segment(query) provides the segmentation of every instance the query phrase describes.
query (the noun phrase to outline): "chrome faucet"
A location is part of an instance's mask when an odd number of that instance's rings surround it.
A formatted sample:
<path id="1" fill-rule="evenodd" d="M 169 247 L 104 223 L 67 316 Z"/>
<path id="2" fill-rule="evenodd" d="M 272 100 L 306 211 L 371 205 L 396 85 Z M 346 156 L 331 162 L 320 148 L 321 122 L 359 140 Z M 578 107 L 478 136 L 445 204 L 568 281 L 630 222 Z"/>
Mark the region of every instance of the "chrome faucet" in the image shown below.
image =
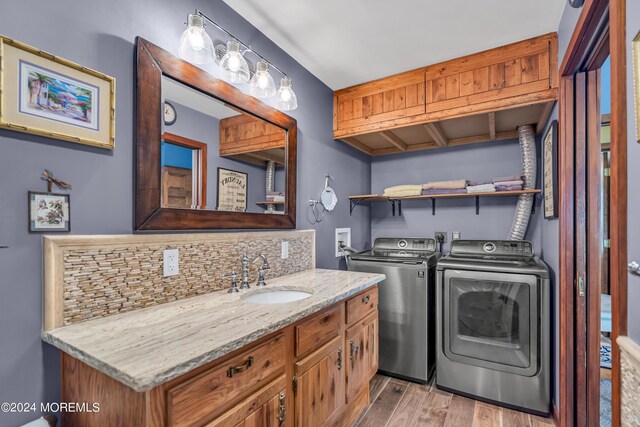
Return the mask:
<path id="1" fill-rule="evenodd" d="M 252 262 L 252 263 L 259 259 L 260 258 L 262 258 L 263 262 L 263 263 L 259 268 L 258 272 L 259 274 L 258 281 L 256 285 L 256 286 L 261 287 L 263 287 L 267 285 L 265 281 L 265 274 L 264 270 L 266 270 L 270 269 L 270 266 L 267 257 L 262 254 L 257 255 Z"/>
<path id="2" fill-rule="evenodd" d="M 259 276 L 258 281 L 256 285 L 260 287 L 266 286 L 264 270 L 271 269 L 269 265 L 268 260 L 265 255 L 261 254 L 257 255 L 252 261 L 248 256 L 245 251 L 241 257 L 242 267 L 242 289 L 250 289 L 249 280 L 249 272 L 251 264 L 262 257 L 263 263 L 259 270 Z"/>

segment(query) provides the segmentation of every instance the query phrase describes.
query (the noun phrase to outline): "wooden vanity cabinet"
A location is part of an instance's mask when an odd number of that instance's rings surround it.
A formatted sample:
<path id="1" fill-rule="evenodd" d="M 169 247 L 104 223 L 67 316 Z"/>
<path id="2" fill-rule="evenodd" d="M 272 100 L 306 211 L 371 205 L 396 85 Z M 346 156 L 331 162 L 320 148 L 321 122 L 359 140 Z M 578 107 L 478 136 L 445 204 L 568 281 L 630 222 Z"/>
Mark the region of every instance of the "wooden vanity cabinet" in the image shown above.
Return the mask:
<path id="1" fill-rule="evenodd" d="M 369 402 L 369 382 L 377 370 L 378 352 L 377 287 L 372 287 L 344 301 L 339 302 L 216 360 L 145 392 L 137 392 L 67 354 L 62 354 L 62 402 L 97 402 L 101 405 L 99 413 L 63 413 L 63 425 L 73 427 L 112 426 L 169 427 L 250 427 L 286 427 L 351 426 Z"/>
<path id="2" fill-rule="evenodd" d="M 345 405 L 345 388 L 346 378 L 344 372 L 344 354 L 341 337 L 337 337 L 295 364 L 295 426 L 300 427 L 314 427 L 334 425 L 336 417 Z"/>

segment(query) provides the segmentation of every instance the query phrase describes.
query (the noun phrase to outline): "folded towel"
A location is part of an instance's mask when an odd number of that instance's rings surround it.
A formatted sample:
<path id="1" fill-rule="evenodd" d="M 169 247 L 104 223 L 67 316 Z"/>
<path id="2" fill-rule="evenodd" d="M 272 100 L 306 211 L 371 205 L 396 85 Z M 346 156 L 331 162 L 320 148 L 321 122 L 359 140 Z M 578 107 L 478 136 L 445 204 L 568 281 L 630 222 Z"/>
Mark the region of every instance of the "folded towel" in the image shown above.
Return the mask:
<path id="1" fill-rule="evenodd" d="M 494 183 L 495 185 L 508 186 L 521 186 L 524 184 L 523 180 L 514 180 L 510 181 L 502 181 Z"/>
<path id="2" fill-rule="evenodd" d="M 467 187 L 467 192 L 470 193 L 491 192 L 495 192 L 496 190 L 494 184 L 484 184 L 486 185 L 471 186 Z"/>
<path id="3" fill-rule="evenodd" d="M 422 189 L 422 185 L 397 185 L 399 186 L 394 186 L 386 188 L 383 195 L 389 197 L 395 197 L 416 196 L 421 194 Z"/>
<path id="4" fill-rule="evenodd" d="M 468 184 L 468 186 L 475 186 L 482 185 L 491 184 L 494 182 L 491 180 L 480 180 L 478 181 L 470 181 Z"/>
<path id="5" fill-rule="evenodd" d="M 493 184 L 498 183 L 505 182 L 509 181 L 522 180 L 522 176 L 518 175 L 517 176 L 499 177 L 493 179 Z"/>
<path id="6" fill-rule="evenodd" d="M 517 191 L 522 190 L 522 185 L 495 185 L 496 191 Z"/>
<path id="7" fill-rule="evenodd" d="M 437 189 L 461 189 L 465 188 L 467 184 L 467 180 L 453 180 L 451 181 L 428 182 L 422 185 L 422 190 Z"/>
<path id="8" fill-rule="evenodd" d="M 466 188 L 461 188 L 459 189 L 436 189 L 422 190 L 422 194 L 425 195 L 449 194 L 467 193 L 465 192 L 467 192 Z"/>

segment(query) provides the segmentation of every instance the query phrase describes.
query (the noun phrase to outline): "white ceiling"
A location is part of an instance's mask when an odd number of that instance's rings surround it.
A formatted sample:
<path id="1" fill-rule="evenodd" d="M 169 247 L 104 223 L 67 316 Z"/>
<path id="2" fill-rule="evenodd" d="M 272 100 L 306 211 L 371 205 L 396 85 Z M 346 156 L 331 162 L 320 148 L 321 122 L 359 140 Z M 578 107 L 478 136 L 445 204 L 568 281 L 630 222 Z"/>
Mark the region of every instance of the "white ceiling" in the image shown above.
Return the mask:
<path id="1" fill-rule="evenodd" d="M 223 0 L 327 85 L 335 90 L 521 40 L 557 30 L 567 0 Z"/>

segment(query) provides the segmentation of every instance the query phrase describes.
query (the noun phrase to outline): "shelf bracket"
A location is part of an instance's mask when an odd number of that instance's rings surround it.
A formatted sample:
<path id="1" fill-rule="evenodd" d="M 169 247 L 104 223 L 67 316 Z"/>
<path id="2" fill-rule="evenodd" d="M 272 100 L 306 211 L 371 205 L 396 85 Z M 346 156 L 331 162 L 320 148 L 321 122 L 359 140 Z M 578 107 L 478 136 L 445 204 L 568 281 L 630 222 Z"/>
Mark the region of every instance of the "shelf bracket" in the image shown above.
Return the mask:
<path id="1" fill-rule="evenodd" d="M 392 208 L 392 216 L 395 216 L 396 214 L 396 201 L 394 200 L 390 200 L 390 201 Z"/>
<path id="2" fill-rule="evenodd" d="M 475 199 L 475 203 L 476 215 L 479 215 L 479 211 L 480 207 L 479 198 L 480 200 L 479 196 L 476 196 Z"/>
<path id="3" fill-rule="evenodd" d="M 349 213 L 350 211 L 350 216 L 352 216 L 352 213 L 354 209 L 358 204 L 358 202 L 353 200 L 350 200 L 350 208 Z"/>
<path id="4" fill-rule="evenodd" d="M 536 211 L 536 194 L 534 194 L 533 197 L 533 201 L 532 206 L 531 215 L 534 215 Z"/>
<path id="5" fill-rule="evenodd" d="M 433 198 L 431 198 L 432 210 L 432 216 L 435 216 L 436 214 L 436 200 Z"/>
<path id="6" fill-rule="evenodd" d="M 398 209 L 398 216 L 402 216 L 402 201 L 400 200 L 396 200 L 397 205 Z"/>

